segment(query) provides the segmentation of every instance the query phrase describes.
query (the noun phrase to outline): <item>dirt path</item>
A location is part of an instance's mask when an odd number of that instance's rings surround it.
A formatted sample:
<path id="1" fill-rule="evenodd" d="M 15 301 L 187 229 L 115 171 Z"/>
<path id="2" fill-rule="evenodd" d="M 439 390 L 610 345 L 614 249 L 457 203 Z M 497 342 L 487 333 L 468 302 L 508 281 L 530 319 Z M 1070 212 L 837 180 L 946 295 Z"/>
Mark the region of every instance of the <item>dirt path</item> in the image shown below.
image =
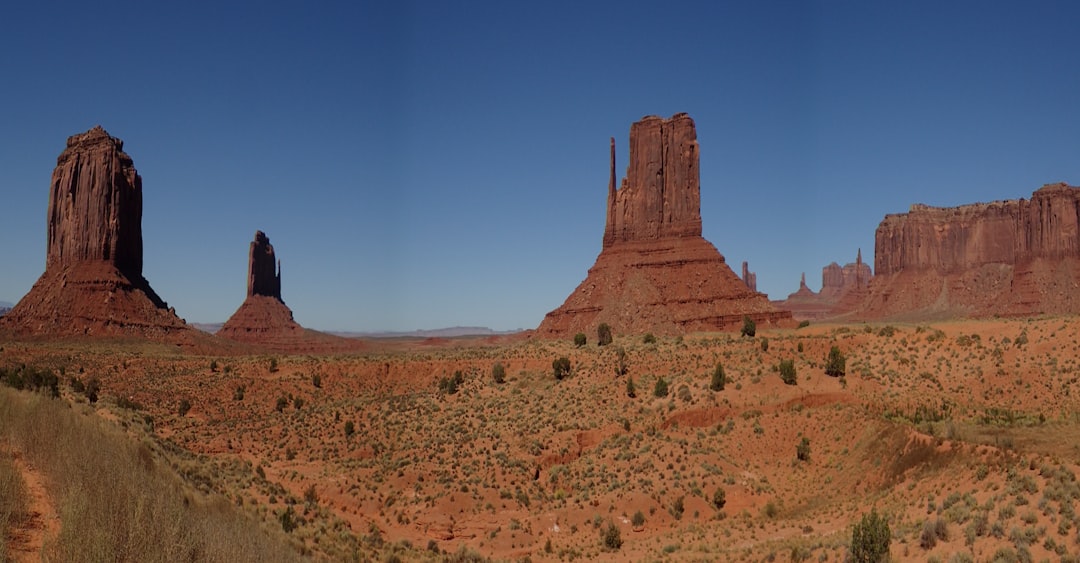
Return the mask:
<path id="1" fill-rule="evenodd" d="M 39 561 L 46 537 L 55 537 L 60 529 L 60 520 L 53 501 L 47 490 L 44 475 L 26 461 L 20 453 L 14 451 L 13 464 L 20 472 L 26 485 L 29 496 L 28 517 L 24 523 L 14 530 L 8 547 L 11 560 L 15 562 Z"/>

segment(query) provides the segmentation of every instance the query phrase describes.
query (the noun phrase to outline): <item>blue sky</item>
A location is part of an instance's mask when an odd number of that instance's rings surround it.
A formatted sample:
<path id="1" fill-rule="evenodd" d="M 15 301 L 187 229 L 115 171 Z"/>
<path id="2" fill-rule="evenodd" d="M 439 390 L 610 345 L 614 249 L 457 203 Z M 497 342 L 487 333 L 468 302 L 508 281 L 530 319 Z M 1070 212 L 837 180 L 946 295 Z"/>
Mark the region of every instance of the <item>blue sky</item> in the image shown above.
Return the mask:
<path id="1" fill-rule="evenodd" d="M 256 229 L 266 231 L 283 263 L 283 297 L 301 323 L 316 329 L 395 330 L 477 324 L 499 329 L 532 328 L 582 281 L 601 247 L 608 168 L 608 137 L 617 139 L 619 173 L 626 171 L 628 127 L 643 115 L 687 112 L 696 119 L 700 144 L 703 230 L 735 270 L 748 259 L 761 290 L 778 299 L 797 289 L 801 271 L 816 290 L 824 264 L 852 261 L 858 248 L 872 265 L 875 228 L 885 214 L 905 211 L 915 201 L 939 206 L 1028 196 L 1045 182 L 1080 183 L 1080 76 L 1074 27 L 1080 16 L 1077 2 L 929 2 L 487 2 L 127 3 L 21 2 L 4 8 L 0 39 L 0 300 L 17 301 L 44 270 L 48 179 L 67 136 L 100 124 L 123 141 L 144 180 L 145 274 L 156 291 L 190 322 L 223 321 L 244 299 L 247 247 Z"/>

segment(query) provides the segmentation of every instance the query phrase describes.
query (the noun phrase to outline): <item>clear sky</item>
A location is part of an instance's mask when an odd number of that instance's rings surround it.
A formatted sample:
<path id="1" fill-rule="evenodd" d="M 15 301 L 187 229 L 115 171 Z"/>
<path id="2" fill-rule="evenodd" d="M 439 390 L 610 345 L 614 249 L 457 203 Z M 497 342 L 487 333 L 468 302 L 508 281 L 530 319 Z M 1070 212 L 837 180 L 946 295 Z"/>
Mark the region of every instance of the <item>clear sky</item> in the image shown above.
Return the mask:
<path id="1" fill-rule="evenodd" d="M 267 232 L 283 264 L 283 296 L 299 322 L 314 329 L 393 330 L 469 325 L 506 329 L 534 327 L 578 285 L 600 252 L 608 177 L 608 137 L 616 138 L 620 175 L 626 170 L 628 127 L 644 115 L 688 112 L 696 121 L 700 145 L 703 232 L 736 271 L 748 259 L 761 290 L 778 299 L 797 289 L 801 271 L 817 290 L 823 265 L 853 261 L 858 247 L 872 265 L 875 228 L 886 213 L 904 212 L 914 202 L 945 206 L 1025 196 L 1049 182 L 1080 183 L 1080 60 L 1076 37 L 1078 2 L 478 2 L 113 2 L 16 2 L 4 7 L 0 32 L 0 301 L 17 301 L 44 270 L 49 177 L 68 136 L 100 124 L 121 139 L 143 178 L 145 274 L 156 291 L 190 322 L 224 321 L 244 298 L 248 245 L 257 229 Z"/>

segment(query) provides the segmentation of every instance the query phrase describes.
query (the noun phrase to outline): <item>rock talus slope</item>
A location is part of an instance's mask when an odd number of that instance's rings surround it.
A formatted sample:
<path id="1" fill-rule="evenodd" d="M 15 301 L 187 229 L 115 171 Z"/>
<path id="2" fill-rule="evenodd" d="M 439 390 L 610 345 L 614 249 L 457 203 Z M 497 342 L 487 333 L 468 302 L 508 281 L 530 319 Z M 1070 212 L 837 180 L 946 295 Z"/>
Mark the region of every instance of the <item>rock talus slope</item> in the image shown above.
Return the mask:
<path id="1" fill-rule="evenodd" d="M 616 190 L 614 138 L 611 142 L 611 167 L 602 250 L 589 274 L 559 308 L 547 314 L 536 332 L 543 336 L 559 336 L 581 332 L 594 333 L 599 324 L 608 323 L 618 333 L 654 332 L 664 334 L 727 329 L 741 326 L 744 315 L 766 325 L 790 322 L 790 313 L 776 309 L 764 295 L 751 289 L 732 271 L 716 248 L 701 236 L 699 152 L 694 121 L 682 112 L 668 119 L 649 115 L 630 127 L 630 162 L 620 187 Z"/>

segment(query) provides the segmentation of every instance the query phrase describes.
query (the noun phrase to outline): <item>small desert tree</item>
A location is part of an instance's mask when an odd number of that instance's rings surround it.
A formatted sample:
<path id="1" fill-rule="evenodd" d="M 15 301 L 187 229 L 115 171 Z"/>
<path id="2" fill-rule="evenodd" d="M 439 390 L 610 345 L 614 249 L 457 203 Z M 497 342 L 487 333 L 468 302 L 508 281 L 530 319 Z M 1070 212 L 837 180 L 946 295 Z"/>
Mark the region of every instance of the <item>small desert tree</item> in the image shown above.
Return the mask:
<path id="1" fill-rule="evenodd" d="M 620 549 L 623 542 L 620 530 L 614 522 L 609 520 L 608 526 L 602 531 L 602 544 L 605 549 L 613 551 Z"/>
<path id="2" fill-rule="evenodd" d="M 751 338 L 756 336 L 756 323 L 748 316 L 744 316 L 744 322 L 743 326 L 741 330 L 741 335 L 745 337 L 751 337 Z"/>
<path id="3" fill-rule="evenodd" d="M 660 398 L 666 397 L 668 394 L 668 384 L 663 377 L 659 377 L 655 383 L 654 388 L 654 396 Z"/>
<path id="4" fill-rule="evenodd" d="M 792 385 L 797 385 L 797 374 L 793 359 L 781 360 L 779 367 L 780 377 L 785 384 Z"/>
<path id="5" fill-rule="evenodd" d="M 554 360 L 552 364 L 554 377 L 558 380 L 561 380 L 569 376 L 571 372 L 571 361 L 565 356 Z"/>
<path id="6" fill-rule="evenodd" d="M 627 396 L 630 398 L 636 398 L 636 388 L 634 383 L 632 377 L 627 377 L 626 390 Z"/>
<path id="7" fill-rule="evenodd" d="M 837 346 L 832 346 L 829 352 L 826 363 L 825 372 L 827 375 L 836 377 L 845 375 L 846 369 L 846 359 L 844 355 Z"/>
<path id="8" fill-rule="evenodd" d="M 584 333 L 579 332 L 575 335 L 573 340 L 576 347 L 581 347 L 585 346 L 587 342 L 587 338 Z"/>
<path id="9" fill-rule="evenodd" d="M 810 441 L 805 435 L 797 446 L 797 459 L 800 461 L 809 461 L 810 455 Z"/>
<path id="10" fill-rule="evenodd" d="M 717 488 L 713 496 L 713 504 L 717 510 L 723 509 L 726 504 L 726 491 L 722 488 Z"/>
<path id="11" fill-rule="evenodd" d="M 606 323 L 602 323 L 597 327 L 598 340 L 597 342 L 599 346 L 604 346 L 612 343 L 613 339 L 611 327 Z"/>
<path id="12" fill-rule="evenodd" d="M 718 363 L 713 372 L 710 384 L 710 389 L 713 391 L 721 391 L 724 389 L 726 381 L 726 377 L 723 365 Z"/>
<path id="13" fill-rule="evenodd" d="M 506 372 L 504 365 L 500 362 L 496 362 L 492 369 L 492 376 L 495 383 L 500 385 L 505 382 Z"/>
<path id="14" fill-rule="evenodd" d="M 891 540 L 891 531 L 885 519 L 877 514 L 874 508 L 869 514 L 865 514 L 860 521 L 854 526 L 850 549 L 851 560 L 858 563 L 879 563 L 887 560 L 889 553 L 889 548 Z"/>

